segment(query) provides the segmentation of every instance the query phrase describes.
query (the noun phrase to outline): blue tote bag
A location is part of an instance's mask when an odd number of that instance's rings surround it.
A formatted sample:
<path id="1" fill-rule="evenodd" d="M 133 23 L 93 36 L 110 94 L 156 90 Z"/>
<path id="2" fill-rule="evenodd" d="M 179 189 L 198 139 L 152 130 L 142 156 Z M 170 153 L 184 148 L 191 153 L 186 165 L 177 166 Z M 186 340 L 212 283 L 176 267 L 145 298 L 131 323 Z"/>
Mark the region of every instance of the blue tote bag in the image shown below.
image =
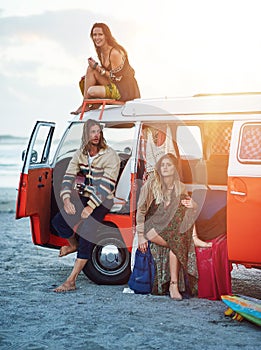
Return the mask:
<path id="1" fill-rule="evenodd" d="M 134 267 L 129 280 L 128 283 L 129 288 L 133 290 L 137 294 L 150 294 L 153 286 L 155 274 L 155 266 L 154 262 L 153 257 L 150 250 L 150 244 L 147 250 L 144 254 L 138 249 L 136 250 Z"/>

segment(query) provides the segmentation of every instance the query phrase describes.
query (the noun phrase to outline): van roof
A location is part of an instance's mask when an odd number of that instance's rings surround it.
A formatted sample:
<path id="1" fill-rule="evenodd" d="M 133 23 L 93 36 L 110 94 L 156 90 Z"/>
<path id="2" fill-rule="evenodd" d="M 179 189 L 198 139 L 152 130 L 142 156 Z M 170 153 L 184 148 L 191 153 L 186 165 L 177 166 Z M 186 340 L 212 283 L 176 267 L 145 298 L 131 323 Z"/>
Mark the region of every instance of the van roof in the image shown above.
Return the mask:
<path id="1" fill-rule="evenodd" d="M 222 120 L 242 120 L 246 119 L 261 120 L 261 92 L 242 93 L 201 94 L 188 97 L 167 98 L 149 99 L 137 99 L 129 101 L 122 105 L 105 105 L 105 112 L 101 115 L 101 110 L 95 110 L 85 113 L 83 120 L 91 118 L 106 121 L 150 121 L 159 121 L 159 116 L 161 121 L 165 121 L 178 119 L 185 120 L 219 120 L 222 114 Z"/>

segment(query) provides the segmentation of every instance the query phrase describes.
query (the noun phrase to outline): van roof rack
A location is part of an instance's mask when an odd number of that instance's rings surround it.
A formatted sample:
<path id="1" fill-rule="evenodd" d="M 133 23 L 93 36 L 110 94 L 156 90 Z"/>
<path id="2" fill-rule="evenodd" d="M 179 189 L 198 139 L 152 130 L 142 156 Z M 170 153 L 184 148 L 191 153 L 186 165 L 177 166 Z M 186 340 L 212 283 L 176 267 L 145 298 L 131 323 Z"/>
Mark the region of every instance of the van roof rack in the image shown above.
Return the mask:
<path id="1" fill-rule="evenodd" d="M 108 105 L 121 105 L 125 104 L 125 102 L 116 100 L 114 99 L 84 99 L 83 102 L 81 113 L 79 119 L 80 120 L 82 120 L 85 109 L 87 105 L 96 105 L 94 104 L 102 105 L 101 111 L 99 116 L 99 120 L 101 120 L 105 107 L 106 103 Z M 98 107 L 99 109 L 99 106 Z"/>
<path id="2" fill-rule="evenodd" d="M 261 92 L 228 92 L 226 93 L 201 93 L 193 95 L 193 97 L 200 97 L 217 96 L 235 96 L 246 95 L 250 95 L 261 94 Z"/>

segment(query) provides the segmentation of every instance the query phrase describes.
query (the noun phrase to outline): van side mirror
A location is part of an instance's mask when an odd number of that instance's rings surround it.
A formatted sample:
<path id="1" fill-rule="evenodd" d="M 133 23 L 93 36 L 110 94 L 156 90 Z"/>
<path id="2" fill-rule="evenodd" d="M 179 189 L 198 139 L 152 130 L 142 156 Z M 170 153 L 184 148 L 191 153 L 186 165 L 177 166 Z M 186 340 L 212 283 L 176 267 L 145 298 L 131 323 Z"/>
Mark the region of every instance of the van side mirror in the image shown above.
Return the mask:
<path id="1" fill-rule="evenodd" d="M 33 150 L 31 154 L 30 163 L 36 163 L 38 158 L 38 154 L 37 151 Z M 26 150 L 23 150 L 22 155 L 22 161 L 24 161 L 26 153 Z"/>

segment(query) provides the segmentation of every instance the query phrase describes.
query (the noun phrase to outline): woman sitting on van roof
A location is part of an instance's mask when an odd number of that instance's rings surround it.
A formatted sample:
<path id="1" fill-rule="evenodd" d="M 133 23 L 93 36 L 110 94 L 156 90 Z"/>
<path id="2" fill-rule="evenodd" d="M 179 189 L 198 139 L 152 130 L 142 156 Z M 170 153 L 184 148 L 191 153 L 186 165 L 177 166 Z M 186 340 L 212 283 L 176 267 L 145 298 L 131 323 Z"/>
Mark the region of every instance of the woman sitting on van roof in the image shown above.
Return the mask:
<path id="1" fill-rule="evenodd" d="M 92 28 L 90 35 L 93 41 L 100 63 L 96 62 L 92 57 L 88 58 L 88 67 L 85 75 L 79 83 L 84 99 L 100 98 L 113 99 L 121 101 L 126 101 L 135 99 L 140 97 L 140 91 L 135 76 L 135 71 L 129 64 L 127 52 L 121 45 L 119 45 L 112 35 L 108 26 L 103 23 L 95 23 Z M 82 110 L 82 104 L 77 110 L 70 114 L 80 114 Z M 86 111 L 97 106 L 86 106 Z"/>

